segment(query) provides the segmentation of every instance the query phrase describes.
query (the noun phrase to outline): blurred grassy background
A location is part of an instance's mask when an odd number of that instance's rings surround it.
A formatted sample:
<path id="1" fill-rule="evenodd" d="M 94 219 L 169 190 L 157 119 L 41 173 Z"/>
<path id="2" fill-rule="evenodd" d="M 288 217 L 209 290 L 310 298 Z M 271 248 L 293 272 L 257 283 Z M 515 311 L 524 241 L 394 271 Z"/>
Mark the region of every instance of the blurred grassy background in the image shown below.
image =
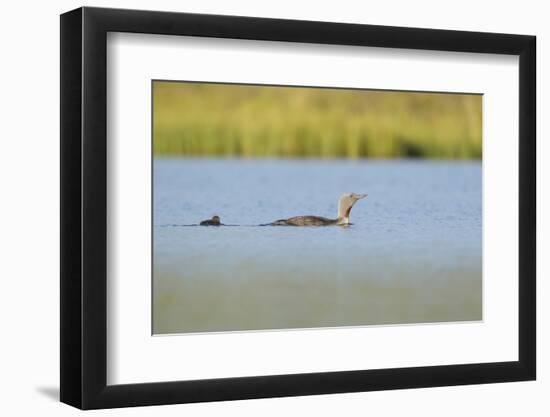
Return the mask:
<path id="1" fill-rule="evenodd" d="M 170 155 L 210 157 L 260 157 L 383 158 L 406 157 L 452 159 L 480 159 L 482 155 L 482 95 L 450 94 L 258 86 L 175 82 L 155 81 L 153 85 L 153 127 L 155 155 Z"/>

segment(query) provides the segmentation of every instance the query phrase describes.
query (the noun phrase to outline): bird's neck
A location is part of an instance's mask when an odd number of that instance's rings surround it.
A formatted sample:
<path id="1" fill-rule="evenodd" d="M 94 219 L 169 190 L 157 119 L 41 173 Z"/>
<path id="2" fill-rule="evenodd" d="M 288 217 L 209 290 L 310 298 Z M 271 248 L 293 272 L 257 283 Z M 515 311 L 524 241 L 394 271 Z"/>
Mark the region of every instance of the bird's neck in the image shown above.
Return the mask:
<path id="1" fill-rule="evenodd" d="M 349 215 L 351 212 L 351 206 L 347 207 L 348 208 L 340 207 L 338 209 L 338 224 L 349 224 Z"/>
<path id="2" fill-rule="evenodd" d="M 352 206 L 347 205 L 339 204 L 338 213 L 338 224 L 349 224 L 349 219 Z"/>

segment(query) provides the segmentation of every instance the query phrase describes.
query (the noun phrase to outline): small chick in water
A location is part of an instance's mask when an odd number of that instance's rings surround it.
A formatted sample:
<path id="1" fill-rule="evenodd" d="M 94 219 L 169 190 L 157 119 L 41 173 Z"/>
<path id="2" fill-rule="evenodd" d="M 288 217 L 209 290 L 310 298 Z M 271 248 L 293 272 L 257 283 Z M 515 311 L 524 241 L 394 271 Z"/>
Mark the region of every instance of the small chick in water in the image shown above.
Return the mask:
<path id="1" fill-rule="evenodd" d="M 210 219 L 206 220 L 200 222 L 200 225 L 203 226 L 218 226 L 222 225 L 219 216 L 214 216 Z"/>

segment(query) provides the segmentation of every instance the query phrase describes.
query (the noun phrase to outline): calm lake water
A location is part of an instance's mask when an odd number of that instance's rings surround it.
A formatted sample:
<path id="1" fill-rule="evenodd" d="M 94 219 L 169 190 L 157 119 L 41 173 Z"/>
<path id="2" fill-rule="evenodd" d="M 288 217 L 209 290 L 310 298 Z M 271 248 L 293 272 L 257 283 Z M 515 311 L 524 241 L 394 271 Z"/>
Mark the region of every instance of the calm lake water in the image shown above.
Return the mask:
<path id="1" fill-rule="evenodd" d="M 482 175 L 481 162 L 381 161 L 154 159 L 154 215 L 153 330 L 154 334 L 417 323 L 482 320 Z M 310 214 L 336 218 L 339 195 L 348 191 L 368 193 L 368 197 L 357 202 L 351 213 L 349 227 L 290 227 L 258 226 L 281 218 Z M 218 214 L 223 223 L 234 226 L 211 227 L 191 226 Z"/>

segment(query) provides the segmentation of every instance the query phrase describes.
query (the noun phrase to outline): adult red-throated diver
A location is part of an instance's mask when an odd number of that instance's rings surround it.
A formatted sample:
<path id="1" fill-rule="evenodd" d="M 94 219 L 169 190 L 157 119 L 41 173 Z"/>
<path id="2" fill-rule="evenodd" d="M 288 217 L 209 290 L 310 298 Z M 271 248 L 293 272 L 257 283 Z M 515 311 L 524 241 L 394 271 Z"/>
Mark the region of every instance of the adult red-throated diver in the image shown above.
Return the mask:
<path id="1" fill-rule="evenodd" d="M 348 225 L 350 213 L 353 206 L 358 200 L 367 196 L 367 194 L 345 193 L 340 197 L 338 207 L 338 216 L 336 219 L 332 219 L 316 216 L 297 216 L 286 219 L 278 220 L 269 224 L 275 226 L 317 226 L 340 225 Z"/>

